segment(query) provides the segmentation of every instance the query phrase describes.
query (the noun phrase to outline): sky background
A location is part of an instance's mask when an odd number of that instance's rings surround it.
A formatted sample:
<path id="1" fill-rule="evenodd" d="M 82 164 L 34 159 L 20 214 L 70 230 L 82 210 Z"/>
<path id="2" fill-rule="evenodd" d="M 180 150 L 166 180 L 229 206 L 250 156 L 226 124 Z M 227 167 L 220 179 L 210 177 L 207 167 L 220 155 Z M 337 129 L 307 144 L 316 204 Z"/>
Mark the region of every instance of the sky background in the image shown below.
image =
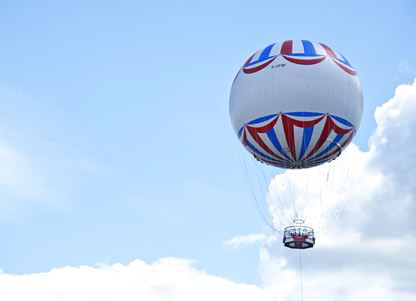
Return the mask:
<path id="1" fill-rule="evenodd" d="M 283 249 L 279 239 L 265 224 L 253 204 L 241 162 L 243 153 L 231 126 L 228 110 L 229 93 L 235 74 L 253 52 L 277 41 L 305 39 L 321 42 L 341 52 L 357 71 L 364 93 L 364 115 L 356 139 L 343 160 L 358 168 L 350 204 L 337 229 L 321 239 L 321 245 L 304 253 L 304 300 L 389 300 L 416 300 L 416 261 L 414 257 L 416 224 L 412 217 L 416 212 L 415 165 L 416 87 L 416 39 L 416 4 L 412 1 L 347 1 L 338 6 L 332 1 L 299 2 L 269 1 L 160 1 L 15 1 L 0 3 L 0 207 L 0 300 L 63 300 L 203 300 L 214 299 L 299 300 L 298 253 Z"/>

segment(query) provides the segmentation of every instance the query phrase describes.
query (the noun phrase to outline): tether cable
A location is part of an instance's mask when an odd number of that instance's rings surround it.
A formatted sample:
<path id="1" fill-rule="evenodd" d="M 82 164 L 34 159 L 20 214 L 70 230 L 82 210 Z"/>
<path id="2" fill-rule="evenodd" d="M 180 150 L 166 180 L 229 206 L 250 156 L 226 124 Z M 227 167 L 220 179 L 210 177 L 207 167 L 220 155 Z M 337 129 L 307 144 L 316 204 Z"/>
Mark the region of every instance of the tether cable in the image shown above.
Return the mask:
<path id="1" fill-rule="evenodd" d="M 301 293 L 301 301 L 303 301 L 303 287 L 302 272 L 302 264 L 301 251 L 299 248 L 299 261 L 300 277 Z"/>

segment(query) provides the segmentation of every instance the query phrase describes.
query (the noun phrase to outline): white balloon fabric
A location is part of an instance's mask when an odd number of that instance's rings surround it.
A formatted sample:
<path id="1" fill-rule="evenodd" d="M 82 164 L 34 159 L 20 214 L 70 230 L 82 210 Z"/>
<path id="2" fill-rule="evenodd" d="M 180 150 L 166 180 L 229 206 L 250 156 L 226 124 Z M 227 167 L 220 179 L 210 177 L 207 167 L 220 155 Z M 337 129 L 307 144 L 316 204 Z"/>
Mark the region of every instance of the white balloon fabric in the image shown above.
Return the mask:
<path id="1" fill-rule="evenodd" d="M 354 136 L 360 124 L 363 110 L 363 94 L 356 72 L 343 55 L 324 44 L 305 40 L 289 40 L 282 43 L 272 44 L 252 55 L 236 75 L 230 92 L 230 114 L 233 127 L 239 138 L 247 150 L 259 160 L 267 164 L 283 168 L 304 168 L 316 166 L 332 160 L 340 155 L 341 151 L 346 148 Z"/>

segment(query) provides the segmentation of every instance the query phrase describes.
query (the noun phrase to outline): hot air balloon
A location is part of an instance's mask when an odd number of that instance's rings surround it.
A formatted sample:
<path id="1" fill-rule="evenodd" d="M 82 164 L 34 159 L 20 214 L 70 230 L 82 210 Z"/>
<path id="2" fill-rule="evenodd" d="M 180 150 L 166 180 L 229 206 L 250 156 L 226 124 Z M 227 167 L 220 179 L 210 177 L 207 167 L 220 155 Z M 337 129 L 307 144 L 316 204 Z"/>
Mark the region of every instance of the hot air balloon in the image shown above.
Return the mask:
<path id="1" fill-rule="evenodd" d="M 363 109 L 363 94 L 356 71 L 342 54 L 324 44 L 305 40 L 288 40 L 269 45 L 253 54 L 238 71 L 231 88 L 229 107 L 232 126 L 244 148 L 258 161 L 275 168 L 298 169 L 314 168 L 337 158 L 350 143 L 356 133 L 361 121 Z M 300 244 L 313 237 L 313 229 L 305 228 L 299 221 L 306 221 L 304 216 L 299 216 L 294 208 L 291 219 L 296 223 L 286 230 L 284 237 L 288 240 L 291 236 L 294 243 L 286 246 L 296 248 L 312 247 L 310 243 Z M 303 239 L 295 239 L 294 232 L 301 233 L 305 230 L 305 234 L 297 235 Z"/>

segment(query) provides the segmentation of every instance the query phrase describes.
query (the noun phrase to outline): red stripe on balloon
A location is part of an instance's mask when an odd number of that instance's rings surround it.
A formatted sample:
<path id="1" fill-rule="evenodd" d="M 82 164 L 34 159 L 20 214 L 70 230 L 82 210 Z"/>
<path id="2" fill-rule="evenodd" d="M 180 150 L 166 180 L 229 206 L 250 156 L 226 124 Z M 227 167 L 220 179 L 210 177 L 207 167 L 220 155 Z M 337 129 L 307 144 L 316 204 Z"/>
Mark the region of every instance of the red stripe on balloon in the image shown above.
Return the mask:
<path id="1" fill-rule="evenodd" d="M 349 137 L 348 137 L 340 147 L 340 149 L 337 149 L 332 152 L 331 153 L 324 156 L 325 157 L 320 157 L 319 159 L 308 161 L 311 162 L 311 163 L 320 161 L 325 160 L 336 154 L 337 152 L 342 151 L 342 150 L 352 139 L 354 135 L 352 131 Z"/>
<path id="2" fill-rule="evenodd" d="M 287 117 L 285 114 L 282 114 L 282 121 L 286 139 L 287 144 L 292 155 L 293 160 L 297 160 L 296 155 L 296 148 L 294 140 L 294 126 L 305 128 L 313 126 L 319 123 L 325 116 L 323 116 L 314 120 L 306 121 L 298 120 Z"/>
<path id="3" fill-rule="evenodd" d="M 321 147 L 325 142 L 334 126 L 334 124 L 332 120 L 328 115 L 323 129 L 321 135 L 318 140 L 314 147 L 310 152 L 305 158 L 305 160 L 306 160 L 313 156 Z"/>
<path id="4" fill-rule="evenodd" d="M 348 145 L 354 136 L 354 131 L 351 131 L 351 133 L 347 140 L 345 141 L 344 142 L 341 146 L 341 150 L 342 149 L 347 145 Z"/>
<path id="5" fill-rule="evenodd" d="M 249 64 L 256 53 L 254 53 L 245 63 L 243 66 L 244 67 L 248 65 Z"/>
<path id="6" fill-rule="evenodd" d="M 353 76 L 357 75 L 356 74 L 356 71 L 355 71 L 344 66 L 344 65 L 340 63 L 336 60 L 332 58 L 333 61 L 342 69 L 346 72 Z"/>
<path id="7" fill-rule="evenodd" d="M 299 120 L 293 119 L 289 119 L 292 125 L 303 128 L 307 128 L 315 125 L 321 121 L 325 116 L 325 115 L 321 117 L 314 120 L 306 121 Z"/>
<path id="8" fill-rule="evenodd" d="M 277 115 L 271 122 L 261 127 L 255 127 L 247 125 L 246 126 L 246 127 L 249 131 L 251 134 L 250 130 L 252 130 L 258 133 L 265 133 L 269 131 L 274 127 L 277 122 L 279 115 Z"/>
<path id="9" fill-rule="evenodd" d="M 292 40 L 289 40 L 285 41 L 282 45 L 280 53 L 283 54 L 291 54 L 292 52 L 292 48 L 293 42 Z"/>
<path id="10" fill-rule="evenodd" d="M 282 122 L 285 135 L 287 144 L 291 154 L 293 160 L 296 160 L 296 151 L 294 139 L 294 131 L 292 119 L 288 118 L 286 115 L 282 114 Z"/>
<path id="11" fill-rule="evenodd" d="M 277 58 L 275 57 L 273 58 L 267 62 L 260 65 L 256 67 L 252 68 L 243 68 L 243 72 L 247 74 L 251 74 L 261 70 L 268 66 L 271 63 Z"/>
<path id="12" fill-rule="evenodd" d="M 327 118 L 326 122 L 322 131 L 321 135 L 318 140 L 314 147 L 311 151 L 305 158 L 305 160 L 306 160 L 312 157 L 321 147 L 325 142 L 329 136 L 332 130 L 333 131 L 339 135 L 344 135 L 353 130 L 352 128 L 348 129 L 343 129 L 339 127 L 333 122 L 332 118 L 328 115 Z"/>
<path id="13" fill-rule="evenodd" d="M 336 56 L 332 49 L 325 45 L 326 44 L 319 43 L 324 49 L 327 54 L 328 55 L 332 57 L 336 57 Z"/>
<path id="14" fill-rule="evenodd" d="M 326 56 L 321 57 L 316 59 L 304 60 L 306 59 L 300 59 L 289 57 L 285 55 L 282 56 L 288 61 L 296 64 L 305 65 L 312 65 L 317 64 L 323 61 L 326 57 Z"/>
<path id="15" fill-rule="evenodd" d="M 266 125 L 261 127 L 254 127 L 246 125 L 246 128 L 252 137 L 261 148 L 269 154 L 276 158 L 280 159 L 281 160 L 285 160 L 270 149 L 264 142 L 261 138 L 259 134 L 260 133 L 265 133 L 273 129 L 273 128 L 277 122 L 279 116 L 277 116 L 273 121 Z"/>

